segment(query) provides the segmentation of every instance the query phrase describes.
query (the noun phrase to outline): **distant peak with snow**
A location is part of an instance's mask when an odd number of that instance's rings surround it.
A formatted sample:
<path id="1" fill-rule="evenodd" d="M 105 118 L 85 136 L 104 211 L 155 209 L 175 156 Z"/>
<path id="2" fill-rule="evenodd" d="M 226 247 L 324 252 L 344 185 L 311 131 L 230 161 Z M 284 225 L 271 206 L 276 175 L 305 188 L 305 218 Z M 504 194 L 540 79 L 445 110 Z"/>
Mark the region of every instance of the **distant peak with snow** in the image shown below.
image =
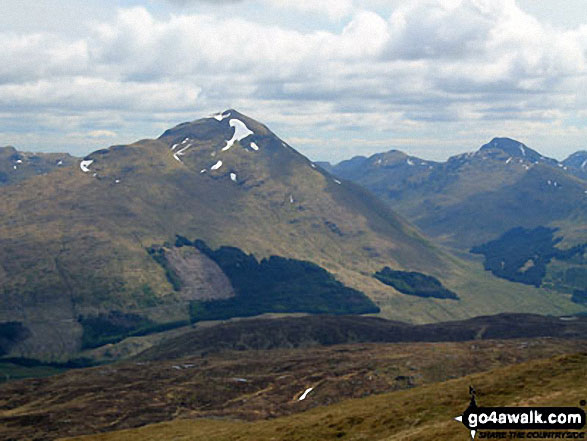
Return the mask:
<path id="1" fill-rule="evenodd" d="M 480 148 L 479 152 L 484 153 L 489 153 L 497 151 L 502 151 L 509 157 L 516 159 L 521 159 L 529 162 L 554 161 L 549 158 L 546 158 L 524 144 L 516 140 L 507 137 L 501 138 L 497 137 L 492 139 L 491 141 Z"/>
<path id="2" fill-rule="evenodd" d="M 566 166 L 577 168 L 583 171 L 587 172 L 587 150 L 583 150 L 574 153 L 564 160 L 563 163 Z"/>

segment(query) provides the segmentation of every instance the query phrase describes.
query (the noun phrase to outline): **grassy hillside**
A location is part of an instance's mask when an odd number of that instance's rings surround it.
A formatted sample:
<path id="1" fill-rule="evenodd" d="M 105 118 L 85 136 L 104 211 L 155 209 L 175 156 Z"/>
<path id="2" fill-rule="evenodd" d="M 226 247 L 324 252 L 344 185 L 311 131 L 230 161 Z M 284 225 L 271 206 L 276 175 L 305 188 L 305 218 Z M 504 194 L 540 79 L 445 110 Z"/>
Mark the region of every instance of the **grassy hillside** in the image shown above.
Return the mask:
<path id="1" fill-rule="evenodd" d="M 381 309 L 382 316 L 420 323 L 508 311 L 562 314 L 584 310 L 584 306 L 542 290 L 524 288 L 490 277 L 433 245 L 383 203 L 361 187 L 332 177 L 279 139 L 263 125 L 232 110 L 231 117 L 220 120 L 209 118 L 182 124 L 164 133 L 161 138 L 94 152 L 79 163 L 4 188 L 0 200 L 5 209 L 0 212 L 0 321 L 17 321 L 26 327 L 31 336 L 11 350 L 16 354 L 39 357 L 66 357 L 80 349 L 84 331 L 79 318 L 99 317 L 114 311 L 136 315 L 157 324 L 189 321 L 189 304 L 222 286 L 226 296 L 232 295 L 219 266 L 204 255 L 176 256 L 175 264 L 188 268 L 206 268 L 218 275 L 211 279 L 204 277 L 185 278 L 173 285 L 168 271 L 147 252 L 154 246 L 171 249 L 177 235 L 204 240 L 212 250 L 231 245 L 259 260 L 273 256 L 310 262 L 328 272 L 344 286 L 364 293 Z M 385 266 L 398 270 L 415 271 L 437 278 L 446 288 L 458 294 L 459 300 L 409 298 L 371 276 Z M 254 133 L 228 146 L 235 129 L 229 123 L 238 120 Z M 181 267 L 173 269 L 181 278 Z"/>
<path id="2" fill-rule="evenodd" d="M 530 361 L 448 381 L 359 399 L 350 399 L 337 404 L 317 407 L 309 411 L 271 420 L 251 422 L 212 419 L 180 420 L 152 425 L 137 429 L 69 439 L 89 441 L 94 440 L 106 441 L 161 440 L 171 441 L 194 440 L 266 440 L 277 439 L 300 440 L 331 440 L 339 439 L 400 440 L 404 441 L 425 439 L 464 440 L 470 439 L 470 435 L 462 425 L 453 420 L 467 408 L 469 385 L 475 385 L 478 402 L 485 406 L 579 406 L 587 393 L 587 384 L 576 380 L 587 376 L 587 354 L 575 354 Z M 310 393 L 309 399 L 315 399 Z"/>
<path id="3" fill-rule="evenodd" d="M 0 385 L 0 438 L 24 440 L 35 439 L 49 439 L 125 429 L 181 418 L 195 419 L 214 418 L 220 423 L 237 420 L 254 422 L 261 427 L 274 418 L 299 415 L 302 425 L 308 410 L 327 411 L 331 405 L 355 398 L 374 397 L 400 390 L 418 391 L 424 386 L 530 360 L 587 350 L 585 340 L 551 339 L 482 340 L 453 343 L 367 344 L 291 349 L 228 352 L 216 354 L 187 356 L 178 359 L 157 361 L 135 361 L 70 371 L 50 378 L 15 381 Z M 468 386 L 452 391 L 466 403 L 468 398 Z M 314 388 L 305 401 L 300 401 L 299 396 L 310 387 Z M 435 405 L 431 411 L 440 411 Z"/>
<path id="4" fill-rule="evenodd" d="M 487 187 L 486 190 L 467 197 L 450 206 L 444 207 L 439 214 L 429 213 L 417 222 L 423 230 L 459 246 L 476 245 L 495 238 L 514 227 L 535 228 L 541 226 L 548 226 L 560 220 L 571 219 L 575 216 L 587 221 L 587 199 L 585 193 L 587 183 L 557 168 L 546 165 L 536 165 L 526 172 L 514 183 L 496 188 L 492 185 Z"/>
<path id="5" fill-rule="evenodd" d="M 30 179 L 17 186 L 8 186 L 0 196 L 5 209 L 0 214 L 0 320 L 22 321 L 30 331 L 32 337 L 19 348 L 22 354 L 42 355 L 74 353 L 80 346 L 82 330 L 77 318 L 108 313 L 113 310 L 137 314 L 156 322 L 185 320 L 189 318 L 188 303 L 197 296 L 196 289 L 175 291 L 164 270 L 146 251 L 152 246 L 173 243 L 176 235 L 203 239 L 211 246 L 234 245 L 261 258 L 273 255 L 310 261 L 333 273 L 338 280 L 351 287 L 361 286 L 360 271 L 373 259 L 400 267 L 407 266 L 435 272 L 447 268 L 443 255 L 382 204 L 353 185 L 340 184 L 281 141 L 264 126 L 233 111 L 233 116 L 245 122 L 255 133 L 246 144 L 235 143 L 229 150 L 222 150 L 233 131 L 227 119 L 220 121 L 210 118 L 179 126 L 165 133 L 161 139 L 142 141 L 129 146 L 117 146 L 91 154 L 81 163 Z M 176 160 L 172 147 L 190 138 L 191 148 Z M 224 166 L 212 170 L 219 157 Z M 259 150 L 250 149 L 253 141 Z"/>
<path id="6" fill-rule="evenodd" d="M 568 300 L 572 298 L 575 290 L 583 288 L 587 269 L 583 255 L 587 237 L 587 184 L 584 178 L 584 153 L 580 152 L 561 162 L 548 158 L 512 139 L 496 138 L 477 151 L 452 157 L 444 163 L 426 161 L 394 151 L 342 162 L 332 168 L 334 173 L 366 186 L 438 243 L 444 243 L 456 250 L 462 250 L 461 256 L 472 260 L 469 250 L 492 250 L 486 255 L 485 268 L 496 275 L 517 283 L 535 285 Z M 553 231 L 554 239 L 545 242 L 539 234 L 530 234 L 528 240 L 523 240 L 520 231 Z M 565 258 L 565 250 L 579 250 L 573 258 Z M 541 247 L 550 247 L 548 251 L 536 251 Z"/>

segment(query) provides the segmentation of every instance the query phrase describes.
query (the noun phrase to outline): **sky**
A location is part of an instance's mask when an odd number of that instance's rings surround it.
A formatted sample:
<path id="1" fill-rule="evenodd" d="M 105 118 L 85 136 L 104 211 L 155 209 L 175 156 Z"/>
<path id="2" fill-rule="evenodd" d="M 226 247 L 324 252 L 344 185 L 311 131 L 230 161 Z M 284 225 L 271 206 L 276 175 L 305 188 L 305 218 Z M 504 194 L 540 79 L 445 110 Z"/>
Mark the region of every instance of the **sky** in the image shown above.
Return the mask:
<path id="1" fill-rule="evenodd" d="M 587 149 L 587 17 L 585 0 L 337 0 L 1 0 L 0 11 L 0 145 L 13 145 L 22 151 L 66 151 L 81 156 L 100 148 L 158 136 L 166 129 L 231 107 L 265 124 L 288 143 L 313 160 L 337 161 L 396 148 L 425 159 L 444 160 L 455 154 L 475 150 L 496 136 L 512 137 L 549 156 L 562 160 L 574 151 Z"/>

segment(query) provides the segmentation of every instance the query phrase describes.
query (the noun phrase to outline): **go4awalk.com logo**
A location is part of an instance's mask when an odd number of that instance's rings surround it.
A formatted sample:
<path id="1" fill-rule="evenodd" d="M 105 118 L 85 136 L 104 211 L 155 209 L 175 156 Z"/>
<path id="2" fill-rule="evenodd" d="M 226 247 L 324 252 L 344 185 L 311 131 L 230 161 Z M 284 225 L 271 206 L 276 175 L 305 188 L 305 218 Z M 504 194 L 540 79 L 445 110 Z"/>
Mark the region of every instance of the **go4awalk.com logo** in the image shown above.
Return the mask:
<path id="1" fill-rule="evenodd" d="M 471 402 L 463 414 L 454 419 L 460 422 L 469 430 L 473 441 L 479 433 L 479 438 L 492 439 L 587 439 L 585 432 L 576 432 L 585 426 L 586 418 L 585 412 L 580 407 L 478 407 L 476 401 L 476 394 L 474 389 L 470 387 Z"/>

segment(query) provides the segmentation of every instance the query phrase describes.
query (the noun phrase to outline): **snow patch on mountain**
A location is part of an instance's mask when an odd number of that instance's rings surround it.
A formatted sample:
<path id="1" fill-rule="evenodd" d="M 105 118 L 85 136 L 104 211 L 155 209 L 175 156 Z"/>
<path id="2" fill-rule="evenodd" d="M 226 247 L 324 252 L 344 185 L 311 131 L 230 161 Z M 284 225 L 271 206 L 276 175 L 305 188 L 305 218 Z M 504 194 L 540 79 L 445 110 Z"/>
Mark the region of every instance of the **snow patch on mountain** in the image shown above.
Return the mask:
<path id="1" fill-rule="evenodd" d="M 218 161 L 216 161 L 218 162 L 214 164 L 211 168 L 211 170 L 216 170 L 220 168 L 223 164 L 224 163 L 220 160 Z"/>
<path id="2" fill-rule="evenodd" d="M 191 147 L 192 145 L 193 144 L 188 144 L 188 145 L 182 148 L 175 153 L 174 154 L 173 156 L 177 161 L 182 162 L 179 156 L 183 156 L 185 155 L 185 151 Z"/>
<path id="3" fill-rule="evenodd" d="M 89 166 L 95 161 L 93 160 L 82 160 L 80 163 L 80 169 L 85 173 L 89 172 L 90 171 Z"/>
<path id="4" fill-rule="evenodd" d="M 236 141 L 240 141 L 239 142 L 249 136 L 254 134 L 254 132 L 250 130 L 243 122 L 237 119 L 231 119 L 228 124 L 235 129 L 234 133 L 231 139 L 226 142 L 226 146 L 221 151 L 226 151 L 232 147 Z"/>
<path id="5" fill-rule="evenodd" d="M 300 396 L 298 400 L 302 402 L 313 389 L 312 387 L 309 388 L 307 388 L 304 393 Z"/>

